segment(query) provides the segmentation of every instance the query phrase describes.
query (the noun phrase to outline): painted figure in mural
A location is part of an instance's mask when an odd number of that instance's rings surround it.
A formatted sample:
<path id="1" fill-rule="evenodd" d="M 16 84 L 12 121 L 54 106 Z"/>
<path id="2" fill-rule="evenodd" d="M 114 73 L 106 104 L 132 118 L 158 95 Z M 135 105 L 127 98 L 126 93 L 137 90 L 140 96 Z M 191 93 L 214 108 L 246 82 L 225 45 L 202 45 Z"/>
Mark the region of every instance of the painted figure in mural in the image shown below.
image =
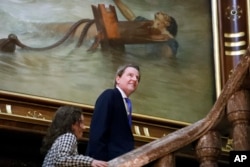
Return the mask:
<path id="1" fill-rule="evenodd" d="M 178 45 L 178 43 L 175 38 L 177 34 L 178 28 L 176 20 L 171 16 L 170 17 L 167 13 L 160 11 L 155 13 L 155 17 L 152 24 L 150 29 L 154 35 L 153 34 L 152 39 L 157 40 L 164 39 L 166 36 L 169 39 L 164 42 L 160 43 L 158 43 L 153 46 L 155 53 L 160 52 L 161 57 L 162 56 L 169 57 L 175 57 L 177 53 Z M 129 21 L 144 21 L 149 19 L 141 16 L 136 16 L 132 10 L 125 4 L 120 0 L 114 0 L 115 3 L 118 8 L 124 17 Z"/>
<path id="2" fill-rule="evenodd" d="M 127 64 L 118 68 L 115 78 L 115 87 L 112 89 L 106 89 L 98 98 L 95 104 L 95 106 L 90 127 L 89 143 L 88 144 L 86 154 L 97 159 L 108 161 L 130 151 L 134 149 L 134 140 L 131 127 L 132 123 L 132 116 L 131 114 L 132 110 L 132 106 L 131 102 L 128 98 L 137 88 L 140 81 L 140 71 L 139 66 L 131 64 Z"/>
<path id="3" fill-rule="evenodd" d="M 84 128 L 84 117 L 80 108 L 72 106 L 63 106 L 58 108 L 46 135 L 43 140 L 43 144 L 41 148 L 41 154 L 46 155 L 42 166 L 46 167 L 51 166 L 49 167 L 56 166 L 80 166 L 101 167 L 107 167 L 108 163 L 103 161 L 97 160 L 91 157 L 78 154 L 77 145 L 77 140 L 81 138 L 83 134 Z"/>
<path id="4" fill-rule="evenodd" d="M 140 31 L 147 31 L 149 36 L 143 37 L 151 41 L 149 44 L 147 44 L 150 51 L 150 55 L 159 55 L 159 57 L 176 57 L 178 47 L 178 43 L 175 38 L 177 34 L 177 24 L 175 19 L 167 14 L 161 11 L 155 13 L 155 18 L 152 20 L 150 20 L 141 16 L 136 16 L 130 8 L 124 3 L 120 0 L 113 0 L 119 10 L 128 21 L 132 21 L 136 22 L 141 21 L 148 21 L 148 23 L 138 30 L 137 30 L 132 27 L 125 27 L 130 30 L 125 31 L 128 33 Z M 75 23 L 52 23 L 45 25 L 40 25 L 38 26 L 44 29 L 48 29 L 61 33 L 65 34 L 60 40 L 53 44 L 45 47 L 35 48 L 28 46 L 19 40 L 15 34 L 10 34 L 8 38 L 0 40 L 0 50 L 4 52 L 14 52 L 16 48 L 15 45 L 16 45 L 24 49 L 41 51 L 51 49 L 60 45 L 70 37 L 75 37 L 79 39 L 77 44 L 77 48 L 81 46 L 84 40 L 90 40 L 95 39 L 95 40 L 90 47 L 89 50 L 93 50 L 97 48 L 102 38 L 101 32 L 98 32 L 97 28 L 93 19 L 82 19 Z M 134 38 L 134 33 L 132 33 L 130 38 Z M 130 34 L 125 34 L 128 36 Z"/>

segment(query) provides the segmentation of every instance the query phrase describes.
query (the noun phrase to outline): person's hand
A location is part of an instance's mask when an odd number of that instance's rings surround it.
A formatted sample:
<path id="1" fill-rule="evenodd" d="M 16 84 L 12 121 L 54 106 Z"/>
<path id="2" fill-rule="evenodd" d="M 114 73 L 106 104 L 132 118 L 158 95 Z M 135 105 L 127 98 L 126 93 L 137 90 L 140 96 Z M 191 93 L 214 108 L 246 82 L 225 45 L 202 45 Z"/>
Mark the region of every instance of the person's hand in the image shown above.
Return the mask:
<path id="1" fill-rule="evenodd" d="M 97 160 L 93 160 L 91 164 L 91 167 L 108 167 L 108 163 L 104 161 Z"/>

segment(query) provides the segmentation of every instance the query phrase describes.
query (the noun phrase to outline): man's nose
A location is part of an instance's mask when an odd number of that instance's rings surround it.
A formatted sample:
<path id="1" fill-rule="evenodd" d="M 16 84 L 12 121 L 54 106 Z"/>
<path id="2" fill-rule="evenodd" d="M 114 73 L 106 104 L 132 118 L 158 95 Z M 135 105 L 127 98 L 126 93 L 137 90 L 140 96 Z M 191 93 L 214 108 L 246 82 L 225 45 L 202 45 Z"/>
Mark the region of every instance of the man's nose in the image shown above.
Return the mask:
<path id="1" fill-rule="evenodd" d="M 132 79 L 136 81 L 138 81 L 138 77 L 137 76 L 133 76 Z"/>

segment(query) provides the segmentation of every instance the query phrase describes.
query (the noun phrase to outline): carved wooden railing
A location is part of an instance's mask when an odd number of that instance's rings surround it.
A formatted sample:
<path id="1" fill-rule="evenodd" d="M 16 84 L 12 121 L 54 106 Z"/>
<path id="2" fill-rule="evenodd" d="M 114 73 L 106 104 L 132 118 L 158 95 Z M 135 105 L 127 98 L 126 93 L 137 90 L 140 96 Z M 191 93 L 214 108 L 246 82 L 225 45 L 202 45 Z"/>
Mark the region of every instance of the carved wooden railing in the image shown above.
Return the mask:
<path id="1" fill-rule="evenodd" d="M 232 139 L 233 143 L 232 146 L 234 150 L 250 150 L 250 133 L 249 129 L 250 117 L 250 92 L 249 90 L 250 86 L 249 82 L 250 78 L 249 74 L 250 52 L 249 47 L 246 53 L 233 71 L 230 77 L 222 90 L 220 95 L 211 110 L 205 118 L 193 124 L 180 129 L 165 136 L 142 146 L 128 153 L 109 161 L 109 167 L 139 167 L 156 160 L 155 167 L 166 166 L 170 167 L 175 166 L 175 152 L 184 147 L 196 141 L 197 143 L 195 148 L 197 156 L 200 161 L 202 167 L 206 167 L 217 166 L 217 161 L 221 151 L 221 145 L 220 124 L 226 117 L 232 125 Z M 224 130 L 230 128 L 226 126 Z"/>

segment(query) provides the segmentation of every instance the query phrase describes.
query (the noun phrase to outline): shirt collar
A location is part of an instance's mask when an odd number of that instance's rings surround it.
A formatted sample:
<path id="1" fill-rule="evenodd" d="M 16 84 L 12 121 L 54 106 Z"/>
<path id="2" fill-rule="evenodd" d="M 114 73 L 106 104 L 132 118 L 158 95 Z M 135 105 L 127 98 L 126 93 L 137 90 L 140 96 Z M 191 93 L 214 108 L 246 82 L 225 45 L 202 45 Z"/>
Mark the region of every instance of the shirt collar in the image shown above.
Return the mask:
<path id="1" fill-rule="evenodd" d="M 127 97 L 123 90 L 118 86 L 115 87 L 120 91 L 120 92 L 123 98 L 127 98 Z"/>

